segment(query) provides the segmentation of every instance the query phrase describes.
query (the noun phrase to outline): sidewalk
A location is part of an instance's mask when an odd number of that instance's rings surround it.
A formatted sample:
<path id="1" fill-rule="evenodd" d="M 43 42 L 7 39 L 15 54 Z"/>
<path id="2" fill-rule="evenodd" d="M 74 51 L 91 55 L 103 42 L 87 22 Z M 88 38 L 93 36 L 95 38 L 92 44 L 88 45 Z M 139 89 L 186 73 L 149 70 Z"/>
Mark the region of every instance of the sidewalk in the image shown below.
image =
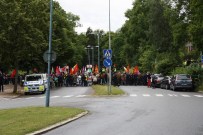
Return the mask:
<path id="1" fill-rule="evenodd" d="M 13 93 L 14 85 L 12 84 L 7 84 L 9 85 L 4 85 L 4 92 L 0 92 L 0 98 L 15 98 L 23 94 L 24 94 L 23 91 L 23 87 L 22 87 L 18 85 L 17 89 L 17 93 Z"/>

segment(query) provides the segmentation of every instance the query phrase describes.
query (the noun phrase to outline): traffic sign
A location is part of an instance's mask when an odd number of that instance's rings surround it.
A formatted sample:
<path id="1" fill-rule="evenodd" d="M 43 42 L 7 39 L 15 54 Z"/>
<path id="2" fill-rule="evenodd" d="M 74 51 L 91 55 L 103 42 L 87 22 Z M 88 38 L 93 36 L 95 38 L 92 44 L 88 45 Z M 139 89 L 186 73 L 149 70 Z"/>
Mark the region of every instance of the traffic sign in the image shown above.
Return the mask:
<path id="1" fill-rule="evenodd" d="M 111 59 L 104 59 L 103 64 L 107 69 L 109 67 L 112 66 L 112 63 Z"/>
<path id="2" fill-rule="evenodd" d="M 48 63 L 49 50 L 48 50 L 44 52 L 43 57 L 44 61 Z M 56 58 L 56 53 L 53 51 L 51 51 L 51 63 L 55 62 Z"/>
<path id="3" fill-rule="evenodd" d="M 203 54 L 201 57 L 201 62 L 203 65 Z"/>
<path id="4" fill-rule="evenodd" d="M 110 49 L 105 49 L 104 48 L 103 53 L 104 58 L 106 58 L 110 59 L 112 56 L 112 50 Z"/>

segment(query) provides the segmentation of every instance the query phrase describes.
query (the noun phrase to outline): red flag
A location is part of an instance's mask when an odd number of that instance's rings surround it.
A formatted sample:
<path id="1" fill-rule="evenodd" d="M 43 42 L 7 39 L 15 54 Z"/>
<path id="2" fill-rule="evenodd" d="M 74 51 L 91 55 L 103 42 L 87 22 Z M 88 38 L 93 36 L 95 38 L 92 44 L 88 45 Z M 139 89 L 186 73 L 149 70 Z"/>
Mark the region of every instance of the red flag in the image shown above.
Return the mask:
<path id="1" fill-rule="evenodd" d="M 76 64 L 73 68 L 73 74 L 77 73 L 79 70 L 78 64 Z"/>
<path id="2" fill-rule="evenodd" d="M 11 74 L 11 78 L 14 78 L 16 74 L 16 69 L 14 69 Z"/>
<path id="3" fill-rule="evenodd" d="M 128 63 L 127 69 L 127 73 L 129 73 L 130 69 L 130 67 Z"/>
<path id="4" fill-rule="evenodd" d="M 134 69 L 133 73 L 136 74 L 140 73 L 139 72 L 138 66 L 135 66 Z"/>
<path id="5" fill-rule="evenodd" d="M 95 74 L 99 73 L 97 64 L 94 69 L 94 73 L 97 73 Z"/>
<path id="6" fill-rule="evenodd" d="M 55 71 L 56 73 L 56 75 L 60 75 L 60 71 L 58 66 L 57 66 Z"/>
<path id="7" fill-rule="evenodd" d="M 71 69 L 69 70 L 71 75 L 73 74 L 73 68 L 69 68 Z"/>

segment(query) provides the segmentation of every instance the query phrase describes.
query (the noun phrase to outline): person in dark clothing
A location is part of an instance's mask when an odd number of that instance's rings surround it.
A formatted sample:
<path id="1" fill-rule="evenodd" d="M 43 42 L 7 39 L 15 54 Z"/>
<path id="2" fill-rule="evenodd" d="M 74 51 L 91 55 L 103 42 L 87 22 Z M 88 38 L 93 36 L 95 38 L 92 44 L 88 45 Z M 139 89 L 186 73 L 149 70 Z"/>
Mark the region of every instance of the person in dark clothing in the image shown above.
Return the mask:
<path id="1" fill-rule="evenodd" d="M 155 77 L 153 74 L 152 79 L 151 85 L 153 89 L 155 89 L 156 81 L 156 75 Z"/>
<path id="2" fill-rule="evenodd" d="M 147 73 L 147 84 L 148 88 L 151 87 L 151 77 L 150 73 Z"/>
<path id="3" fill-rule="evenodd" d="M 4 85 L 4 78 L 2 72 L 0 70 L 0 92 L 4 92 L 3 83 Z"/>

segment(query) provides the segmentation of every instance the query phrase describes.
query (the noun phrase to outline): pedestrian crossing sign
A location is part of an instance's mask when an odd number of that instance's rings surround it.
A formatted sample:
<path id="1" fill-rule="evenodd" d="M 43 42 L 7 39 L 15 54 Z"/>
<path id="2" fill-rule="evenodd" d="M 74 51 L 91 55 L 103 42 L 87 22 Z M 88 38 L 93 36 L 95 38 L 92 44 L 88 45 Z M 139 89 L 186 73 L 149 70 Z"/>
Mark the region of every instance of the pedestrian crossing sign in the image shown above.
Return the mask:
<path id="1" fill-rule="evenodd" d="M 112 56 L 112 50 L 110 49 L 105 49 L 104 48 L 103 53 L 104 58 L 110 59 Z"/>

